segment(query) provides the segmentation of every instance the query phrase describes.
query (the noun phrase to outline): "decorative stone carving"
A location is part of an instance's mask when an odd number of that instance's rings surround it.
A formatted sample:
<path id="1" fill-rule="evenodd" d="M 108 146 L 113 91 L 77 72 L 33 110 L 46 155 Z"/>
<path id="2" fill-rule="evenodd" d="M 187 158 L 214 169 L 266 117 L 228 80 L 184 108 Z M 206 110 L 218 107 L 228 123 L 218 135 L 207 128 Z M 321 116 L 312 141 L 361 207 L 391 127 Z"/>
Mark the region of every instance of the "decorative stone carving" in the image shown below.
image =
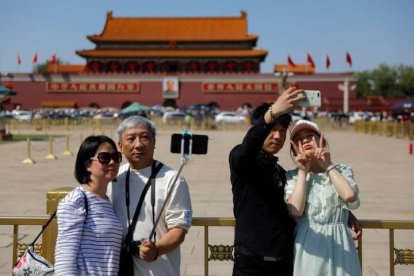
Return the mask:
<path id="1" fill-rule="evenodd" d="M 398 249 L 394 248 L 395 256 L 394 263 L 395 265 L 404 264 L 408 265 L 409 264 L 414 264 L 414 250 L 408 249 Z"/>
<path id="2" fill-rule="evenodd" d="M 234 261 L 234 256 L 233 252 L 234 250 L 234 246 L 226 245 L 210 245 L 209 243 L 208 248 L 209 246 L 210 256 L 208 257 L 208 261 L 212 260 L 227 261 Z"/>

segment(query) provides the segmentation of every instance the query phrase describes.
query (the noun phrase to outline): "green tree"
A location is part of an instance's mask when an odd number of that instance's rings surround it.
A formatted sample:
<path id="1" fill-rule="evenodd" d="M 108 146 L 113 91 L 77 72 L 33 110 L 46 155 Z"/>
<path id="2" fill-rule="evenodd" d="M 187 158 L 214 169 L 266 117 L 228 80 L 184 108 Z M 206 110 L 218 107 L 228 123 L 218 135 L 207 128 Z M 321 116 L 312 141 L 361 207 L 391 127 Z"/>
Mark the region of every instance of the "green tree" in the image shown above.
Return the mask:
<path id="1" fill-rule="evenodd" d="M 391 67 L 382 63 L 379 67 L 371 71 L 364 71 L 355 73 L 358 96 L 382 96 L 390 98 L 401 97 L 414 97 L 414 68 L 412 67 L 402 65 Z"/>
<path id="2" fill-rule="evenodd" d="M 398 97 L 397 90 L 397 74 L 396 70 L 384 64 L 380 64 L 379 68 L 373 70 L 371 74 L 372 79 L 374 84 L 374 91 L 372 91 L 374 96 L 397 97 Z"/>
<path id="3" fill-rule="evenodd" d="M 398 76 L 399 77 L 397 81 L 398 81 L 399 92 L 402 96 L 403 97 L 414 97 L 414 69 L 413 67 L 403 66 L 402 65 L 397 68 Z"/>
<path id="4" fill-rule="evenodd" d="M 363 97 L 370 96 L 372 91 L 372 89 L 371 85 L 372 81 L 370 78 L 370 72 L 368 71 L 361 71 L 363 72 L 359 72 L 355 73 L 356 82 L 357 90 L 357 94 L 359 97 Z"/>

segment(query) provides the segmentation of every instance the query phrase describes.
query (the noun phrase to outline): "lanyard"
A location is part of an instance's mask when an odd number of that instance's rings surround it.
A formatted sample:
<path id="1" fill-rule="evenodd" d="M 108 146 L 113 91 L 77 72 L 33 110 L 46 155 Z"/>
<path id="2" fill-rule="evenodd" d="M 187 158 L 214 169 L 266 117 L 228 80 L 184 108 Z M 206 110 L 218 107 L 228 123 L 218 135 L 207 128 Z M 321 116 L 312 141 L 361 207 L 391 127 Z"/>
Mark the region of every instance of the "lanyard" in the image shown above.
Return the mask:
<path id="1" fill-rule="evenodd" d="M 151 174 L 142 192 L 139 200 L 131 224 L 130 219 L 130 214 L 129 210 L 130 200 L 129 181 L 130 175 L 130 167 L 129 167 L 126 175 L 125 186 L 126 187 L 125 192 L 126 203 L 128 222 L 128 231 L 127 235 L 125 239 L 126 240 L 132 241 L 133 232 L 134 232 L 141 207 L 143 203 L 146 194 L 150 186 L 152 187 L 152 198 L 151 198 L 153 210 L 153 220 L 154 218 L 155 192 L 155 186 L 151 184 L 155 181 L 155 177 L 163 165 L 160 161 L 156 167 L 156 163 L 155 159 L 152 164 Z"/>

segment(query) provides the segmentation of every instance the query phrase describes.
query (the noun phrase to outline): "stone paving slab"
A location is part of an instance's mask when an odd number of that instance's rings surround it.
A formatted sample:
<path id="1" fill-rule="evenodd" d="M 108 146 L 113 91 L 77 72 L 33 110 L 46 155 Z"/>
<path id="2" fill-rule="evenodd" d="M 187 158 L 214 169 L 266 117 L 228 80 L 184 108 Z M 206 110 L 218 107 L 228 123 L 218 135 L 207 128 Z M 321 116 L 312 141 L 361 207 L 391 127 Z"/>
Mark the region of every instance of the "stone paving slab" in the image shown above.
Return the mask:
<path id="1" fill-rule="evenodd" d="M 414 220 L 414 156 L 408 154 L 409 140 L 357 133 L 349 130 L 326 130 L 326 137 L 331 147 L 333 161 L 337 163 L 345 163 L 352 166 L 360 189 L 361 206 L 355 213 L 359 219 Z M 46 206 L 46 194 L 49 190 L 62 187 L 73 187 L 77 185 L 73 175 L 75 157 L 62 155 L 66 148 L 64 137 L 54 139 L 53 150 L 58 159 L 46 161 L 45 157 L 49 152 L 48 142 L 42 141 L 32 142 L 31 158 L 37 162 L 33 165 L 21 163 L 27 157 L 26 142 L 0 144 L 0 187 L 1 193 L 0 216 L 45 216 Z M 194 134 L 206 134 L 210 137 L 208 155 L 194 155 L 182 171 L 189 184 L 195 217 L 232 217 L 232 199 L 229 180 L 228 155 L 231 148 L 242 140 L 245 130 L 235 129 L 224 131 L 193 131 Z M 384 230 L 366 230 L 363 236 L 363 275 L 389 275 L 388 258 L 388 232 Z M 200 227 L 192 227 L 182 247 L 182 275 L 189 275 L 193 276 L 204 275 L 203 256 L 204 229 Z M 156 158 L 178 169 L 180 165 L 179 156 L 168 152 L 171 134 L 180 131 L 165 128 L 158 131 L 156 147 Z M 12 227 L 0 226 L 0 275 L 10 275 L 11 259 L 11 241 Z M 233 228 L 215 228 L 210 235 L 211 244 L 232 244 Z M 403 230 L 395 233 L 396 247 L 414 249 L 414 231 Z M 74 154 L 83 137 L 98 131 L 90 129 L 85 131 L 68 132 L 60 131 L 59 134 L 69 134 L 69 148 Z M 231 275 L 232 262 L 210 262 L 209 269 L 210 275 Z M 22 226 L 19 231 L 25 242 L 30 242 L 41 228 L 30 226 Z M 286 169 L 294 167 L 286 146 L 279 155 L 282 164 Z M 396 275 L 414 275 L 414 266 L 396 266 Z M 113 137 L 113 129 L 106 129 L 103 133 Z"/>

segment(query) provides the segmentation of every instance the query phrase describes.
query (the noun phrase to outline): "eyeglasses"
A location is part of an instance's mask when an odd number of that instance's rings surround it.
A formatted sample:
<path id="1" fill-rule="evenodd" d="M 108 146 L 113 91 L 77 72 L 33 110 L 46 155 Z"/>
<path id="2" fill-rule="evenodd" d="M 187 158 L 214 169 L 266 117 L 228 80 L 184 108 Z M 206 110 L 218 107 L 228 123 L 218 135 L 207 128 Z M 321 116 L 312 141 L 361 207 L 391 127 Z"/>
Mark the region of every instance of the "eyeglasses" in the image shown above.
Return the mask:
<path id="1" fill-rule="evenodd" d="M 97 154 L 98 155 L 89 159 L 92 160 L 96 160 L 100 163 L 105 165 L 110 163 L 111 159 L 116 163 L 121 163 L 122 161 L 122 156 L 121 152 L 117 152 L 119 151 L 113 153 L 105 152 L 101 152 Z"/>

